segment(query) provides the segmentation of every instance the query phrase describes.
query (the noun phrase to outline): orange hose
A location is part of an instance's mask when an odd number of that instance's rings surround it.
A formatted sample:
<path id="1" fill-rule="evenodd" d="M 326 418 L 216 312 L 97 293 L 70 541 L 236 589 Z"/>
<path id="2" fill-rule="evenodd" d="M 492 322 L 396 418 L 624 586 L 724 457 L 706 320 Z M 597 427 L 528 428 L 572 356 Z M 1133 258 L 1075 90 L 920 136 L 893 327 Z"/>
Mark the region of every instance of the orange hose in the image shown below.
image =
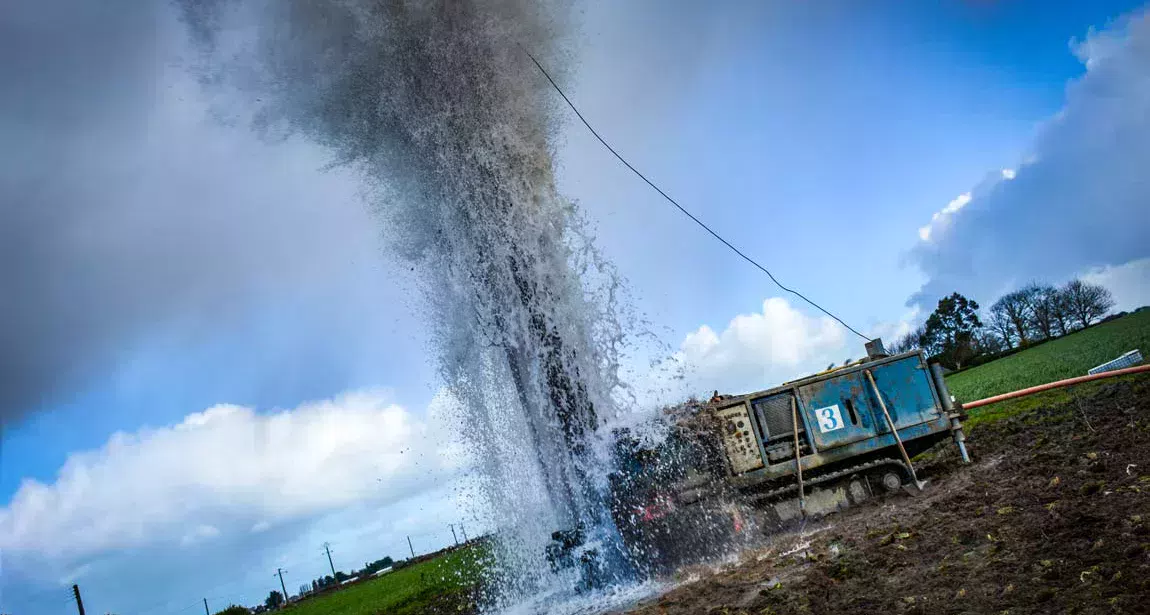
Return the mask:
<path id="1" fill-rule="evenodd" d="M 1150 364 L 1138 366 L 1057 381 L 994 396 L 962 404 L 963 409 L 971 409 L 1002 401 L 1021 397 L 1053 389 L 1101 379 L 1136 373 L 1150 372 Z"/>

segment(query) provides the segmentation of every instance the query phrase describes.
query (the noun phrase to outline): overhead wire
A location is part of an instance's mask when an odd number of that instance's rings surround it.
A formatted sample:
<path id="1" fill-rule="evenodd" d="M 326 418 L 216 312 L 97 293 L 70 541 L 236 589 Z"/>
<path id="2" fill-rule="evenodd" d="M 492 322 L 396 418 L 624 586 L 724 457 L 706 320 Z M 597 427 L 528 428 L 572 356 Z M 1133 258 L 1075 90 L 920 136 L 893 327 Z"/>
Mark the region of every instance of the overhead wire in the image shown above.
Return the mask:
<path id="1" fill-rule="evenodd" d="M 16 604 L 42 606 L 46 609 L 53 606 L 61 605 L 59 592 L 66 592 L 66 596 L 62 604 L 75 604 L 75 598 L 69 585 L 67 588 L 59 587 L 55 587 L 27 594 L 23 594 L 17 596 L 9 594 L 9 601 Z"/>
<path id="2" fill-rule="evenodd" d="M 849 325 L 840 318 L 798 291 L 784 285 L 764 266 L 738 248 L 681 205 L 631 164 L 608 143 L 589 122 L 542 65 L 527 49 L 522 49 L 592 135 L 625 166 L 692 221 L 744 260 L 768 276 L 779 288 L 796 296 L 836 321 L 851 332 L 867 341 L 871 339 Z"/>

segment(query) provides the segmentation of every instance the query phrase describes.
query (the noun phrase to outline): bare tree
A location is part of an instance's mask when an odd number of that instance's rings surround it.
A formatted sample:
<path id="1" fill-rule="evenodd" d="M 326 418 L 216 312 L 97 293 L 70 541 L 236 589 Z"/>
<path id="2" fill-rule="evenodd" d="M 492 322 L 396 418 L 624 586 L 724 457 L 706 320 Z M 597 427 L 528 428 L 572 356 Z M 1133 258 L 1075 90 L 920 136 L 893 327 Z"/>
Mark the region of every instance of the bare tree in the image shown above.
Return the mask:
<path id="1" fill-rule="evenodd" d="M 920 348 L 922 347 L 922 340 L 925 330 L 925 326 L 920 326 L 895 339 L 890 346 L 889 351 L 893 354 L 898 354 Z"/>
<path id="2" fill-rule="evenodd" d="M 991 306 L 991 315 L 992 321 L 1004 321 L 1009 323 L 1010 327 L 1020 346 L 1026 346 L 1031 341 L 1032 303 L 1028 289 L 1022 289 L 1003 296 Z"/>
<path id="3" fill-rule="evenodd" d="M 1079 326 L 1084 328 L 1090 325 L 1093 321 L 1106 315 L 1115 304 L 1111 293 L 1105 288 L 1099 285 L 1091 284 L 1075 279 L 1068 283 L 1062 290 L 1066 308 L 1071 317 Z"/>
<path id="4" fill-rule="evenodd" d="M 1055 303 L 1055 308 L 1053 312 L 1053 317 L 1055 321 L 1059 335 L 1065 335 L 1073 330 L 1072 319 L 1069 308 L 1069 303 L 1064 289 L 1058 289 L 1054 299 Z"/>
<path id="5" fill-rule="evenodd" d="M 1002 336 L 992 329 L 985 327 L 974 332 L 974 348 L 977 355 L 998 353 L 1005 349 L 1009 348 L 1009 344 L 1003 341 Z"/>
<path id="6" fill-rule="evenodd" d="M 1034 329 L 1043 339 L 1056 337 L 1064 332 L 1059 330 L 1060 315 L 1063 310 L 1061 293 L 1055 287 L 1048 285 L 1032 285 L 1022 290 L 1027 294 L 1031 304 L 1030 310 Z"/>
<path id="7" fill-rule="evenodd" d="M 1016 329 L 1013 323 L 1003 310 L 997 310 L 992 307 L 989 313 L 986 323 L 986 327 L 999 339 L 1002 346 L 1006 349 L 1013 348 L 1016 334 Z"/>

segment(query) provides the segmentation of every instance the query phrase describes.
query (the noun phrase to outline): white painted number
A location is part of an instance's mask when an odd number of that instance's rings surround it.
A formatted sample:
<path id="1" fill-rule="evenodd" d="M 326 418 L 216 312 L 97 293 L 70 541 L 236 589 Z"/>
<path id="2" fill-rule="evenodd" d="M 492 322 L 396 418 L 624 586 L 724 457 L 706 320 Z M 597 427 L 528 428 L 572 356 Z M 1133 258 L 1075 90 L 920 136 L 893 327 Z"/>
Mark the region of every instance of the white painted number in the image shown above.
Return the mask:
<path id="1" fill-rule="evenodd" d="M 825 433 L 841 429 L 844 424 L 838 404 L 827 407 L 821 408 L 815 411 L 818 420 L 820 432 Z"/>

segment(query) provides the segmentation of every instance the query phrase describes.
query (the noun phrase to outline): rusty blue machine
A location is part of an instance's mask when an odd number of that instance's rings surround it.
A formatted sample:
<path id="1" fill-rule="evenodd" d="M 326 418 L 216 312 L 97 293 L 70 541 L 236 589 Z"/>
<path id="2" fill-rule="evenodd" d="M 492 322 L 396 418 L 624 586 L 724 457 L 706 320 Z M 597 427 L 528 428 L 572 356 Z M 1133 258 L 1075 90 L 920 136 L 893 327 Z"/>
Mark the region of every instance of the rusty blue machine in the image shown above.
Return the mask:
<path id="1" fill-rule="evenodd" d="M 666 573 L 683 564 L 721 555 L 737 542 L 800 518 L 819 516 L 887 494 L 925 488 L 915 469 L 913 457 L 950 439 L 964 462 L 969 462 L 960 409 L 949 394 L 939 365 L 930 365 L 920 350 L 889 356 L 878 339 L 867 344 L 867 358 L 772 388 L 742 395 L 717 395 L 705 402 L 691 401 L 666 410 L 667 436 L 652 445 L 623 428 L 613 433 L 615 470 L 609 477 L 609 509 L 620 539 L 618 547 L 627 568 L 642 576 Z M 588 570 L 599 571 L 602 562 L 587 559 L 580 530 L 557 533 L 547 555 L 556 569 L 575 566 L 575 551 L 582 553 L 579 565 Z M 584 584 L 591 588 L 602 575 L 584 573 Z"/>
<path id="2" fill-rule="evenodd" d="M 668 410 L 673 427 L 669 436 L 656 446 L 645 446 L 624 431 L 615 434 L 617 471 L 611 476 L 612 516 L 638 569 L 655 573 L 719 553 L 750 526 L 765 531 L 794 519 L 822 515 L 884 494 L 924 488 L 915 470 L 913 457 L 950 439 L 965 462 L 969 462 L 959 409 L 948 392 L 940 366 L 928 365 L 925 355 L 917 351 L 889 356 L 878 339 L 867 345 L 868 358 L 769 389 L 736 396 L 716 395 L 707 402 L 689 402 Z"/>
<path id="3" fill-rule="evenodd" d="M 756 393 L 712 399 L 709 409 L 717 422 L 727 465 L 725 478 L 753 505 L 773 504 L 778 518 L 782 520 L 873 497 L 877 490 L 892 492 L 907 486 L 920 490 L 924 487 L 915 471 L 912 458 L 941 442 L 953 440 L 964 462 L 969 462 L 960 416 L 948 391 L 939 365 L 929 365 L 920 350 L 891 356 L 882 351 L 881 340 L 869 343 L 867 359 Z M 794 494 L 794 505 L 778 504 L 781 498 Z M 808 500 L 814 500 L 813 510 L 808 510 Z"/>

